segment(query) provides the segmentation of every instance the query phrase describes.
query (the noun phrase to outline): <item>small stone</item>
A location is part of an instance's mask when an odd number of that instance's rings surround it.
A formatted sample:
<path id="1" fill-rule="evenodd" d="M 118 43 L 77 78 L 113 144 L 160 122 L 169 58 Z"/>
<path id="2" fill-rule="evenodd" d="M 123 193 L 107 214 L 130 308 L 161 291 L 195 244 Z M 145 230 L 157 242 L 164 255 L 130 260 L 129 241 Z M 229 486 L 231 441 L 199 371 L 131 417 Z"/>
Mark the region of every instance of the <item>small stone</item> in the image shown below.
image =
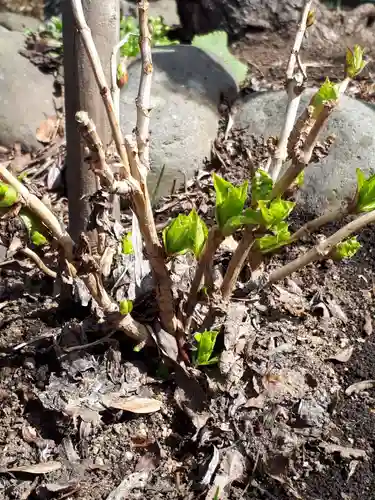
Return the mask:
<path id="1" fill-rule="evenodd" d="M 105 465 L 104 464 L 104 460 L 101 457 L 97 457 L 95 460 L 95 464 L 101 466 Z"/>
<path id="2" fill-rule="evenodd" d="M 132 452 L 128 451 L 126 451 L 124 455 L 125 459 L 129 461 L 133 460 L 134 456 Z"/>

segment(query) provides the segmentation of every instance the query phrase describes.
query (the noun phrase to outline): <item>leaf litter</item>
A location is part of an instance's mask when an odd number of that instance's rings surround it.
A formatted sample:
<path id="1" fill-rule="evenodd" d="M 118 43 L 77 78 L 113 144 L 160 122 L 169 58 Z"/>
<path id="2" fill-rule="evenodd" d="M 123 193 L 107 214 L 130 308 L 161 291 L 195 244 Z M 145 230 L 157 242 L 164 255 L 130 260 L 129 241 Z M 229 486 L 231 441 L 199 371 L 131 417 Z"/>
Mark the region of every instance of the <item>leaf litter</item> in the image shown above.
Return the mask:
<path id="1" fill-rule="evenodd" d="M 0 460 L 1 470 L 42 475 L 35 491 L 36 498 L 44 498 L 47 492 L 58 497 L 68 494 L 77 499 L 164 498 L 197 498 L 197 490 L 207 498 L 326 498 L 315 490 L 314 481 L 329 483 L 331 471 L 347 472 L 358 486 L 355 493 L 345 481 L 339 482 L 342 492 L 349 491 L 353 499 L 366 497 L 359 488 L 373 447 L 367 436 L 374 434 L 375 420 L 365 420 L 366 436 L 348 424 L 375 409 L 372 336 L 372 294 L 363 293 L 359 275 L 373 280 L 370 231 L 361 236 L 366 244 L 361 258 L 342 267 L 325 262 L 299 273 L 267 292 L 249 293 L 249 272 L 246 268 L 238 296 L 231 303 L 218 335 L 219 364 L 197 369 L 178 361 L 177 341 L 155 322 L 155 301 L 147 279 L 149 269 L 140 248 L 137 230 L 130 212 L 122 214 L 126 230 L 133 233 L 136 256 L 121 256 L 115 266 L 112 285 L 118 299 L 134 300 L 134 314 L 145 320 L 155 344 L 134 352 L 132 344 L 115 334 L 102 344 L 89 341 L 101 338 L 100 327 L 74 314 L 60 316 L 51 297 L 51 282 L 42 284 L 37 270 L 26 269 L 26 281 L 12 264 L 2 267 L 4 316 L 15 313 L 3 326 L 1 359 L 4 372 L 0 377 L 0 394 L 5 417 L 0 436 L 7 447 Z M 222 129 L 214 146 L 210 168 L 236 183 L 248 177 L 253 164 L 266 164 L 274 143 L 261 138 L 246 139 L 243 133 L 235 129 L 235 124 Z M 58 190 L 63 178 L 65 145 L 54 139 L 53 121 L 42 125 L 39 138 L 48 144 L 37 156 L 20 160 L 18 151 L 8 153 L 17 170 L 30 176 L 37 188 L 43 190 L 47 174 L 47 189 Z M 208 223 L 213 219 L 211 177 L 206 169 L 186 183 L 186 189 L 166 197 L 155 209 L 160 228 L 176 215 L 196 209 Z M 174 261 L 172 279 L 182 295 L 186 290 L 194 268 L 188 256 L 182 256 Z M 234 238 L 222 245 L 215 266 L 220 274 L 237 243 Z M 78 315 L 91 306 L 87 290 L 77 280 Z M 66 221 L 66 200 L 52 191 L 49 200 Z M 4 473 L 1 486 L 14 493 L 18 479 Z M 271 265 L 279 265 L 292 256 L 295 249 L 287 249 L 274 258 Z M 54 56 L 48 49 L 41 63 L 55 68 Z M 29 54 L 38 63 L 37 38 L 33 39 Z M 36 298 L 36 302 L 14 291 L 21 286 Z M 293 223 L 301 225 L 308 214 L 299 213 Z M 123 236 L 113 229 L 115 242 Z M 328 456 L 335 455 L 335 464 Z"/>

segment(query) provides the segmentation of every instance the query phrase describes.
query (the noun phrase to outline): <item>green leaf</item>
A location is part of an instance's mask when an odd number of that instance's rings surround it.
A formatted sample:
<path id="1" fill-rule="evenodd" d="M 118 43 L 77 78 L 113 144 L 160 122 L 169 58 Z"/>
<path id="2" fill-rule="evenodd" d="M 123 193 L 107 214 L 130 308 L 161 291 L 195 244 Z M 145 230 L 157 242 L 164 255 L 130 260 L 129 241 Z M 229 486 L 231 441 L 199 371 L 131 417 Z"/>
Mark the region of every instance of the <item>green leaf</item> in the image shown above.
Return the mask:
<path id="1" fill-rule="evenodd" d="M 32 242 L 35 246 L 42 246 L 48 244 L 48 240 L 47 239 L 43 234 L 38 231 L 32 231 L 30 237 L 30 238 Z"/>
<path id="2" fill-rule="evenodd" d="M 364 68 L 367 64 L 367 61 L 364 60 L 364 49 L 358 45 L 354 45 L 353 51 L 348 48 L 346 54 L 346 75 L 350 78 L 355 78 Z"/>
<path id="3" fill-rule="evenodd" d="M 131 34 L 126 43 L 121 47 L 120 52 L 122 56 L 130 57 L 134 57 L 138 55 L 140 50 L 139 45 L 139 27 L 137 19 L 131 16 L 127 16 L 122 18 L 120 22 L 120 38 L 123 39 L 126 35 Z M 159 17 L 149 17 L 149 21 L 151 36 L 151 45 L 154 46 L 175 45 L 180 43 L 177 41 L 173 41 L 168 38 L 168 34 L 170 27 L 165 24 L 162 17 L 158 16 Z"/>
<path id="4" fill-rule="evenodd" d="M 9 208 L 13 206 L 18 200 L 18 194 L 16 190 L 12 187 L 5 183 L 0 182 L 0 208 Z"/>
<path id="5" fill-rule="evenodd" d="M 30 210 L 24 208 L 20 211 L 19 216 L 24 224 L 27 231 L 30 239 L 32 243 L 36 246 L 41 246 L 49 243 L 48 232 L 44 226 Z"/>
<path id="6" fill-rule="evenodd" d="M 353 257 L 361 247 L 361 243 L 358 241 L 356 236 L 347 239 L 338 244 L 335 249 L 333 253 L 333 258 L 337 260 L 347 259 Z"/>
<path id="7" fill-rule="evenodd" d="M 134 254 L 134 251 L 132 241 L 132 234 L 133 233 L 129 232 L 122 238 L 121 247 L 122 245 L 122 253 L 126 255 L 130 255 Z"/>
<path id="8" fill-rule="evenodd" d="M 366 178 L 364 172 L 359 168 L 356 169 L 357 183 L 357 192 L 359 193 L 361 190 L 366 180 Z"/>
<path id="9" fill-rule="evenodd" d="M 241 186 L 235 186 L 221 177 L 214 173 L 213 176 L 213 181 L 216 194 L 216 209 L 215 213 L 218 226 L 223 229 L 228 220 L 233 217 L 241 215 L 247 198 L 248 187 L 248 183 L 246 180 Z"/>
<path id="10" fill-rule="evenodd" d="M 120 314 L 125 315 L 129 314 L 132 312 L 133 308 L 133 302 L 130 300 L 125 300 L 127 299 L 120 301 L 119 306 Z"/>
<path id="11" fill-rule="evenodd" d="M 180 214 L 163 230 L 163 240 L 166 251 L 168 255 L 174 255 L 183 254 L 189 251 L 193 252 L 196 258 L 198 259 L 204 247 L 208 234 L 208 230 L 206 225 L 198 215 L 194 208 L 189 215 Z"/>
<path id="12" fill-rule="evenodd" d="M 233 77 L 237 84 L 240 85 L 246 78 L 248 71 L 247 65 L 246 65 L 241 62 L 229 51 L 228 42 L 228 34 L 224 31 L 216 31 L 203 35 L 195 35 L 192 41 L 192 45 L 206 52 L 219 62 Z"/>
<path id="13" fill-rule="evenodd" d="M 218 362 L 218 357 L 211 357 L 215 346 L 217 336 L 219 332 L 217 331 L 207 331 L 199 332 L 194 335 L 195 340 L 197 344 L 197 348 L 194 352 L 194 363 L 199 366 L 205 365 L 209 365 L 214 364 Z"/>
<path id="14" fill-rule="evenodd" d="M 316 93 L 312 99 L 312 104 L 315 109 L 315 115 L 320 114 L 325 104 L 333 101 L 337 101 L 339 97 L 339 85 L 332 83 L 327 77 L 324 83 Z"/>
<path id="15" fill-rule="evenodd" d="M 259 250 L 263 253 L 267 253 L 275 250 L 289 243 L 290 239 L 290 234 L 287 222 L 280 222 L 279 224 L 271 228 L 272 234 L 266 235 L 256 240 Z"/>
<path id="16" fill-rule="evenodd" d="M 371 211 L 375 209 L 375 175 L 373 175 L 366 180 L 362 172 L 357 169 L 358 188 L 359 190 L 358 195 L 358 199 L 356 209 L 359 213 L 363 212 L 367 212 Z"/>
<path id="17" fill-rule="evenodd" d="M 305 172 L 303 169 L 298 175 L 295 180 L 295 185 L 298 187 L 302 187 L 304 183 L 305 176 Z"/>
<path id="18" fill-rule="evenodd" d="M 252 180 L 252 201 L 257 202 L 260 200 L 266 200 L 271 192 L 273 187 L 273 182 L 272 178 L 268 175 L 269 174 L 261 169 L 258 169 L 255 174 Z"/>
<path id="19" fill-rule="evenodd" d="M 249 208 L 244 211 L 242 215 L 232 217 L 227 221 L 222 230 L 224 236 L 228 236 L 234 233 L 236 230 L 245 225 L 258 225 L 262 223 L 262 217 L 260 212 Z"/>
<path id="20" fill-rule="evenodd" d="M 296 203 L 284 200 L 279 197 L 269 202 L 260 200 L 258 203 L 262 216 L 265 227 L 270 228 L 278 224 L 288 217 Z"/>

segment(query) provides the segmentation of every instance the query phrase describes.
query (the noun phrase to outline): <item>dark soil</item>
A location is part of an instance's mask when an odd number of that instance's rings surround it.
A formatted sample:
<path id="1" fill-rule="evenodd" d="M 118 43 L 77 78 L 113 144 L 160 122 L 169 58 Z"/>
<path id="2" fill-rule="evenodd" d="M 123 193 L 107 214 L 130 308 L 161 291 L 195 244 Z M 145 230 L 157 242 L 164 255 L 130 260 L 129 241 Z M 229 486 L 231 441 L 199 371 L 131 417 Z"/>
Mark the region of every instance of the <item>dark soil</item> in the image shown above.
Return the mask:
<path id="1" fill-rule="evenodd" d="M 363 248 L 351 261 L 339 263 L 328 261 L 312 265 L 267 292 L 249 293 L 243 290 L 250 275 L 249 267 L 241 274 L 241 286 L 231 304 L 232 314 L 244 308 L 238 324 L 244 329 L 239 336 L 234 319 L 228 322 L 225 339 L 235 336 L 235 347 L 226 349 L 231 362 L 224 378 L 224 365 L 195 370 L 191 388 L 182 385 L 178 368 L 169 369 L 153 346 L 134 352 L 132 343 L 118 333 L 93 346 L 86 345 L 104 336 L 87 306 L 59 304 L 54 294 L 54 282 L 25 260 L 2 262 L 0 271 L 0 497 L 6 499 L 110 499 L 178 499 L 215 498 L 206 494 L 220 466 L 224 472 L 223 457 L 241 456 L 238 475 L 232 461 L 230 499 L 283 500 L 297 498 L 308 500 L 375 500 L 374 450 L 375 444 L 375 388 L 348 395 L 344 391 L 354 383 L 375 379 L 375 344 L 371 324 L 375 308 L 374 232 L 370 227 L 359 236 Z M 208 222 L 213 217 L 211 185 L 207 170 L 215 170 L 236 183 L 252 175 L 247 151 L 251 152 L 255 164 L 266 157 L 273 143 L 259 137 L 247 143 L 240 131 L 232 130 L 226 140 L 220 131 L 208 169 L 188 184 L 186 191 L 162 201 L 156 209 L 158 223 L 163 224 L 167 218 L 196 207 Z M 277 36 L 260 34 L 238 44 L 236 50 L 255 68 L 246 92 L 282 84 L 288 52 L 287 44 Z M 99 405 L 101 395 L 114 391 L 161 400 L 162 409 L 151 414 L 137 414 Z M 310 51 L 304 60 L 319 61 L 319 67 L 309 68 L 310 81 L 319 83 L 323 76 L 341 78 L 343 57 L 329 50 L 323 53 Z M 265 273 L 298 256 L 318 240 L 317 234 L 269 259 Z M 43 475 L 6 470 L 23 465 L 47 463 L 58 460 L 61 468 Z M 353 91 L 372 100 L 371 67 Z M 219 273 L 225 267 L 230 254 L 223 248 L 215 264 Z M 57 211 L 66 212 L 66 203 L 59 193 L 50 197 Z M 312 216 L 297 212 L 291 221 L 296 229 Z M 130 481 L 123 495 L 111 493 L 126 477 Z M 348 360 L 332 360 L 351 347 L 352 353 Z M 201 391 L 206 397 L 204 404 L 193 406 Z M 181 258 L 180 267 L 189 271 L 190 263 Z M 184 278 L 176 272 L 178 286 L 183 288 Z M 135 312 L 142 317 L 146 308 L 141 304 Z M 335 228 L 334 224 L 323 232 L 329 235 Z M 224 349 L 224 334 L 217 341 Z M 38 186 L 43 193 L 42 179 L 38 178 Z M 58 153 L 54 161 L 62 161 Z"/>

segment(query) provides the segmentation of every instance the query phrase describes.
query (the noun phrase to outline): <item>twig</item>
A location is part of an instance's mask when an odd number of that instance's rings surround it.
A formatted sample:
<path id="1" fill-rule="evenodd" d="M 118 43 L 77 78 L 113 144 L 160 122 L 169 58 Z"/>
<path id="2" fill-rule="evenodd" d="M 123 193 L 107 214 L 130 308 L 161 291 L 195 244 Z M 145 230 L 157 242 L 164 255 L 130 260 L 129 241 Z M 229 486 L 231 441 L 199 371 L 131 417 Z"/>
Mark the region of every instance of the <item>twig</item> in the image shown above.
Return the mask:
<path id="1" fill-rule="evenodd" d="M 112 98 L 114 105 L 114 109 L 116 117 L 120 124 L 120 115 L 119 111 L 120 101 L 120 89 L 117 84 L 117 58 L 118 52 L 124 44 L 126 44 L 131 36 L 138 36 L 134 33 L 129 33 L 120 41 L 115 45 L 112 51 L 111 58 L 111 92 Z"/>
<path id="2" fill-rule="evenodd" d="M 7 169 L 4 164 L 0 164 L 0 176 L 4 181 L 15 189 L 21 198 L 21 201 L 24 206 L 29 208 L 48 229 L 64 250 L 65 256 L 68 260 L 72 260 L 73 250 L 73 241 L 65 229 L 63 229 L 55 215 L 47 208 L 41 200 L 34 195 L 30 193 L 26 186 L 17 180 Z"/>
<path id="3" fill-rule="evenodd" d="M 100 178 L 102 185 L 106 187 L 109 192 L 125 195 L 129 193 L 132 189 L 137 189 L 137 187 L 131 179 L 120 181 L 116 181 L 112 170 L 107 163 L 104 148 L 101 140 L 97 132 L 95 124 L 89 117 L 87 113 L 83 111 L 78 111 L 75 116 L 79 129 L 89 149 L 94 153 L 95 157 L 92 166 L 95 174 Z"/>
<path id="4" fill-rule="evenodd" d="M 139 156 L 142 164 L 149 168 L 149 128 L 151 105 L 151 89 L 153 68 L 151 50 L 151 37 L 148 24 L 148 14 L 149 4 L 148 0 L 138 0 L 138 8 L 140 36 L 139 42 L 142 62 L 142 66 L 138 96 L 136 97 L 137 115 L 136 133 Z"/>
<path id="5" fill-rule="evenodd" d="M 319 134 L 323 128 L 329 117 L 337 105 L 338 101 L 327 102 L 320 113 L 315 117 L 314 108 L 311 104 L 315 96 L 313 96 L 310 104 L 298 120 L 290 136 L 288 148 L 292 159 L 292 163 L 279 179 L 274 186 L 270 196 L 271 199 L 275 198 L 284 194 L 286 190 L 290 187 L 298 176 L 309 164 L 313 151 L 318 139 Z"/>
<path id="6" fill-rule="evenodd" d="M 198 263 L 193 281 L 191 285 L 188 298 L 186 303 L 185 312 L 186 313 L 185 328 L 186 332 L 189 330 L 191 322 L 192 315 L 194 311 L 197 301 L 198 292 L 202 282 L 203 277 L 207 272 L 217 250 L 220 245 L 225 238 L 219 228 L 216 226 L 209 231 L 206 244 Z"/>
<path id="7" fill-rule="evenodd" d="M 307 21 L 309 12 L 312 6 L 313 0 L 307 0 L 304 5 L 299 26 L 288 64 L 286 74 L 286 89 L 288 97 L 288 101 L 286 111 L 284 124 L 280 136 L 277 147 L 272 160 L 269 172 L 275 182 L 278 178 L 283 164 L 287 157 L 287 147 L 288 139 L 293 128 L 296 118 L 300 101 L 300 97 L 303 89 L 303 83 L 306 78 L 306 73 L 301 63 L 299 54 L 304 36 L 307 28 Z M 300 70 L 300 76 L 294 74 L 296 62 Z"/>
<path id="8" fill-rule="evenodd" d="M 359 231 L 364 227 L 374 222 L 375 222 L 375 210 L 358 217 L 354 220 L 345 225 L 345 226 L 323 241 L 318 244 L 313 248 L 303 255 L 273 272 L 270 276 L 266 284 L 268 286 L 287 277 L 292 273 L 306 266 L 314 261 L 321 260 L 328 257 L 334 248 L 341 242 L 355 232 Z"/>
<path id="9" fill-rule="evenodd" d="M 237 247 L 229 263 L 223 282 L 221 286 L 221 293 L 224 301 L 228 300 L 234 288 L 240 272 L 249 254 L 255 239 L 253 232 L 254 228 L 247 227 L 244 231 L 242 238 Z"/>
<path id="10" fill-rule="evenodd" d="M 35 263 L 39 268 L 42 272 L 54 279 L 56 279 L 57 275 L 57 273 L 46 266 L 40 257 L 33 251 L 30 248 L 26 247 L 21 249 L 17 252 L 21 253 L 27 257 Z"/>
<path id="11" fill-rule="evenodd" d="M 114 104 L 111 95 L 95 44 L 92 37 L 91 31 L 85 19 L 81 0 L 72 0 L 72 8 L 78 31 L 82 37 L 83 43 L 92 67 L 105 107 L 108 117 L 116 147 L 121 159 L 123 176 L 127 181 L 130 176 L 130 170 L 129 163 L 125 148 L 123 144 L 123 139 L 120 127 L 115 113 Z"/>
<path id="12" fill-rule="evenodd" d="M 304 237 L 318 230 L 322 227 L 331 222 L 338 221 L 342 219 L 351 212 L 352 203 L 348 204 L 349 205 L 339 207 L 334 210 L 325 213 L 321 216 L 306 223 L 293 234 L 290 239 L 290 242 L 295 242 Z"/>

